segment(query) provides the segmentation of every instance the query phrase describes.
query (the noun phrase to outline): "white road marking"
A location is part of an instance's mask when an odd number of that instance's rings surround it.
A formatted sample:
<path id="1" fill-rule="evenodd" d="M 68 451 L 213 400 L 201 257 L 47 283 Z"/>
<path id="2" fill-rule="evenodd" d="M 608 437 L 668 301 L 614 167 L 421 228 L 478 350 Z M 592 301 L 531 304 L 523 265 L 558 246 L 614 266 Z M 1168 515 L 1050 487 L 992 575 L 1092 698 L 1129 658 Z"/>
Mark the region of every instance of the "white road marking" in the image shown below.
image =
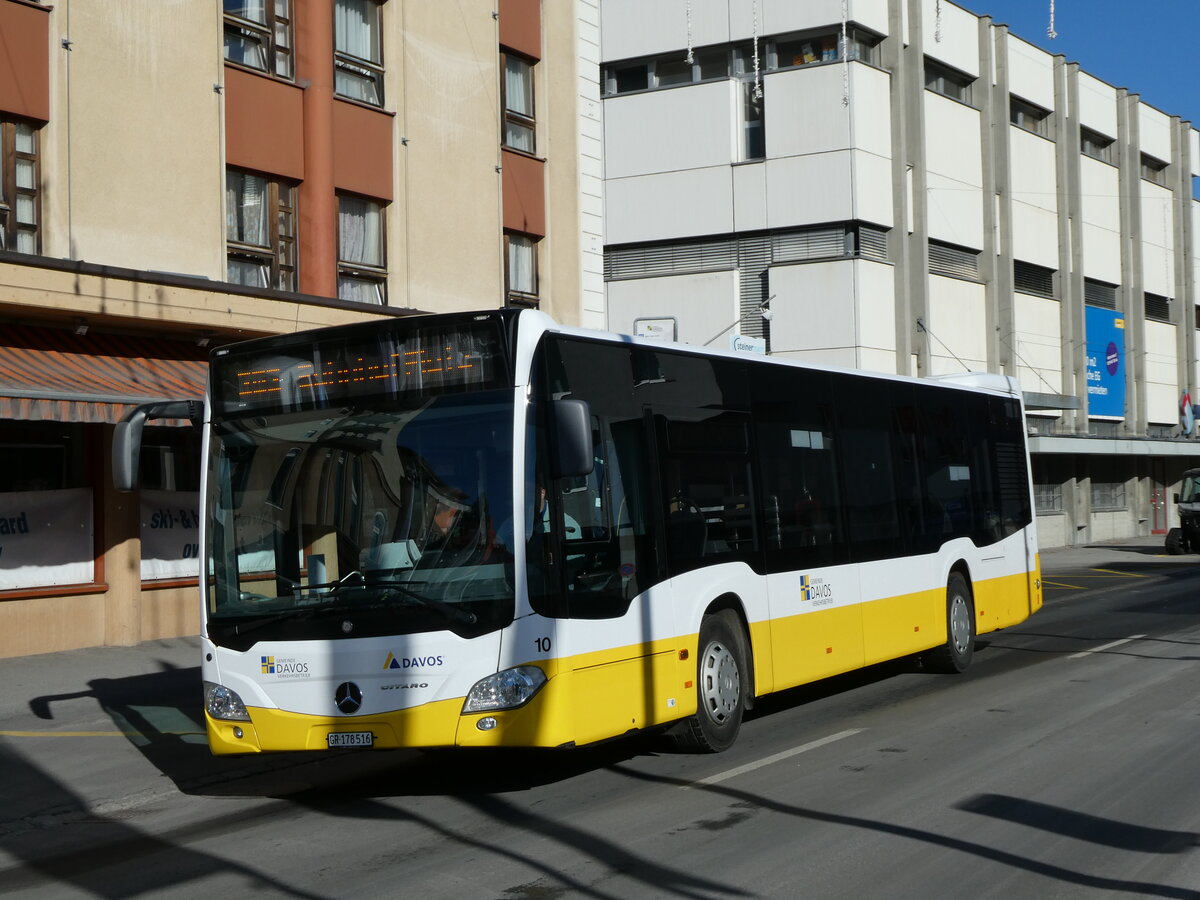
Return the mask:
<path id="1" fill-rule="evenodd" d="M 1087 650 L 1081 651 L 1068 657 L 1068 659 L 1078 659 L 1083 658 L 1092 654 L 1102 652 L 1121 645 L 1147 637 L 1143 634 L 1138 634 L 1125 639 L 1117 640 L 1104 645 Z"/>
<path id="2" fill-rule="evenodd" d="M 716 784 L 738 776 L 781 761 L 860 733 L 865 729 L 849 729 L 781 752 L 754 762 L 743 765 L 693 782 L 685 787 L 698 787 Z"/>

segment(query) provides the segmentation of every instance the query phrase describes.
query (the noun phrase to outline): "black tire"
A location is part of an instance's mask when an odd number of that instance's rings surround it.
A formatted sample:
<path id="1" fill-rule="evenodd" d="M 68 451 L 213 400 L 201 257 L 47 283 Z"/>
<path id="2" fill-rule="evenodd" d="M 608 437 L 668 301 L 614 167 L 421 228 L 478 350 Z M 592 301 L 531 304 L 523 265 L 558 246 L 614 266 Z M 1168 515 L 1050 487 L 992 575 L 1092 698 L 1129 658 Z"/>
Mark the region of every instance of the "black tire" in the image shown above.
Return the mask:
<path id="1" fill-rule="evenodd" d="M 740 621 L 732 611 L 724 610 L 702 619 L 699 635 L 696 684 L 698 712 L 682 722 L 674 734 L 680 748 L 693 752 L 720 752 L 729 748 L 737 737 L 746 707 L 750 680 Z"/>
<path id="2" fill-rule="evenodd" d="M 1182 528 L 1171 528 L 1168 532 L 1165 541 L 1165 549 L 1168 554 L 1173 555 L 1180 555 L 1184 553 L 1186 549 Z"/>
<path id="3" fill-rule="evenodd" d="M 930 671 L 953 674 L 965 671 L 972 661 L 976 631 L 975 613 L 971 589 L 965 577 L 960 572 L 952 572 L 948 580 L 946 598 L 947 640 L 945 644 L 927 651 L 922 658 L 924 666 Z"/>

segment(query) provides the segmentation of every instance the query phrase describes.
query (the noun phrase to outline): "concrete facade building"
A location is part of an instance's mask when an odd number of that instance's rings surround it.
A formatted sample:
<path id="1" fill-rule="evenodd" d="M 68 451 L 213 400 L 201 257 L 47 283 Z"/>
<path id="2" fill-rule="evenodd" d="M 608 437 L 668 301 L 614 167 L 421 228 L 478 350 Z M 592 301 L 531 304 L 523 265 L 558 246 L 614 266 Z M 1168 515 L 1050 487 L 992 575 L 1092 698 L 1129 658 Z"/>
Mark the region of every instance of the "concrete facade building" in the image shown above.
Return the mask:
<path id="1" fill-rule="evenodd" d="M 515 305 L 539 307 L 565 323 L 603 325 L 598 18 L 596 1 L 468 0 L 450 7 L 390 0 L 233 0 L 198 2 L 151 0 L 0 0 L 0 573 L 0 657 L 194 633 L 197 626 L 197 443 L 186 427 L 153 427 L 143 455 L 141 496 L 114 494 L 109 475 L 112 426 L 134 402 L 202 393 L 207 352 L 230 340 L 389 316 Z"/>
<path id="2" fill-rule="evenodd" d="M 1200 174 L 1200 134 L 1192 126 L 1089 74 L 1078 63 L 1047 53 L 997 23 L 942 0 L 660 0 L 604 0 L 601 9 L 601 84 L 604 110 L 605 269 L 609 328 L 726 347 L 735 334 L 751 349 L 833 365 L 915 375 L 984 370 L 1017 376 L 1026 394 L 1040 538 L 1048 547 L 1165 531 L 1176 523 L 1172 497 L 1184 468 L 1200 460 L 1192 406 L 1197 380 L 1197 271 L 1200 206 L 1193 198 L 1193 179 Z"/>

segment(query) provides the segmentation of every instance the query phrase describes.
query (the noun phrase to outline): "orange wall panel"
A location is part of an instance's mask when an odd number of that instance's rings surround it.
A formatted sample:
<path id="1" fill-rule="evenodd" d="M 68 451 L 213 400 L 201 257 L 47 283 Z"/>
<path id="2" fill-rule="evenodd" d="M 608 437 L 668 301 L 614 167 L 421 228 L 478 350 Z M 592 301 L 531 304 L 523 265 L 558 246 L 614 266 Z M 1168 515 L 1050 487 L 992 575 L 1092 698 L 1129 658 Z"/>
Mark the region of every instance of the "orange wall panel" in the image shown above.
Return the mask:
<path id="1" fill-rule="evenodd" d="M 499 40 L 501 45 L 536 60 L 541 59 L 541 0 L 499 0 Z"/>
<path id="2" fill-rule="evenodd" d="M 305 178 L 303 131 L 303 90 L 292 84 L 253 74 L 231 66 L 225 66 L 225 95 L 226 161 L 229 166 L 249 169 L 298 181 Z"/>
<path id="3" fill-rule="evenodd" d="M 544 161 L 525 155 L 504 150 L 502 154 L 504 228 L 523 232 L 541 237 L 545 235 L 545 204 Z"/>
<path id="4" fill-rule="evenodd" d="M 49 86 L 49 10 L 5 0 L 0 0 L 0 111 L 45 122 L 50 119 Z"/>
<path id="5" fill-rule="evenodd" d="M 334 144 L 334 182 L 336 189 L 352 192 L 387 201 L 393 200 L 393 135 L 394 117 L 390 114 L 334 99 L 333 108 Z"/>

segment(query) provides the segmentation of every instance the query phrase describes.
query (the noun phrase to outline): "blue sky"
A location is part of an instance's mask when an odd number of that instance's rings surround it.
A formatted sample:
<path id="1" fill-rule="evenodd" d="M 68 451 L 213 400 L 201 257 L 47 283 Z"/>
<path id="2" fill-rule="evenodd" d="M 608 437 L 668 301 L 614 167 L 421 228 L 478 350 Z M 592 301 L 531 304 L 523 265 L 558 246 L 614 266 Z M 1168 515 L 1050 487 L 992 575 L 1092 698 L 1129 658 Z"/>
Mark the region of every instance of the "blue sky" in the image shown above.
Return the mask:
<path id="1" fill-rule="evenodd" d="M 1008 25 L 1014 34 L 1050 52 L 1064 55 L 1069 61 L 1078 62 L 1085 71 L 1117 87 L 1124 87 L 1141 95 L 1141 100 L 1170 115 L 1178 115 L 1200 129 L 1200 59 L 1195 51 L 1195 41 L 1200 22 L 1200 0 L 1054 0 L 1057 39 L 1048 38 L 1050 0 L 954 0 L 959 5 L 979 15 L 990 15 L 995 23 Z"/>

